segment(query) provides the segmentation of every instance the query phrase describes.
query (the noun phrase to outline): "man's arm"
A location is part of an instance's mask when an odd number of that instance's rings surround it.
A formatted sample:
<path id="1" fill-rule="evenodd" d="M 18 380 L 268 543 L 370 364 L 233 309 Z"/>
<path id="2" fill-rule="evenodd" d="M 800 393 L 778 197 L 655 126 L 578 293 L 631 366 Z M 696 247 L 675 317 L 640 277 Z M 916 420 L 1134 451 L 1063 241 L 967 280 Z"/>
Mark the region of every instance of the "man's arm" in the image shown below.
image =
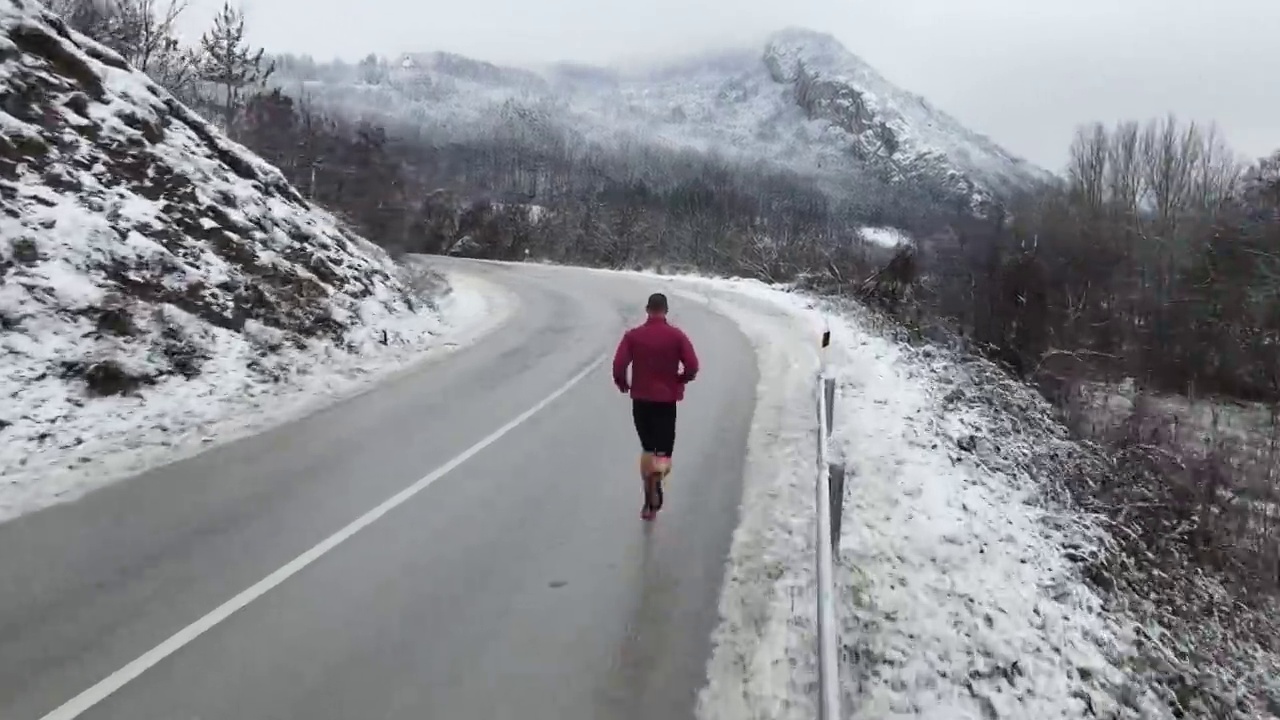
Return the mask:
<path id="1" fill-rule="evenodd" d="M 622 337 L 616 349 L 613 361 L 613 379 L 615 384 L 621 392 L 628 392 L 630 388 L 627 377 L 627 371 L 631 361 L 631 353 L 630 332 L 628 331 Z"/>
<path id="2" fill-rule="evenodd" d="M 681 332 L 680 337 L 680 361 L 683 367 L 678 381 L 682 384 L 686 384 L 694 379 L 699 371 L 700 367 L 698 358 L 692 344 L 687 335 Z"/>

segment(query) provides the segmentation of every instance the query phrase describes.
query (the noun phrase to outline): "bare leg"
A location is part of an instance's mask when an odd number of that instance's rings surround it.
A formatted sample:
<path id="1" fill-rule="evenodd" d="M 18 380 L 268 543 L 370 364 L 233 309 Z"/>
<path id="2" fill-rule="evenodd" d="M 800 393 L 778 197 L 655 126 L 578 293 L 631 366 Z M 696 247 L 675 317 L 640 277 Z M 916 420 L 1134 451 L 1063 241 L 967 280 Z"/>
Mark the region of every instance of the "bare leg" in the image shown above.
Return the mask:
<path id="1" fill-rule="evenodd" d="M 649 497 L 653 498 L 653 507 L 655 511 L 660 510 L 663 505 L 663 482 L 670 470 L 670 458 L 662 455 L 654 455 L 651 459 L 648 486 L 651 490 Z"/>
<path id="2" fill-rule="evenodd" d="M 643 452 L 640 458 L 640 473 L 645 503 L 644 517 L 651 517 L 655 508 L 655 488 L 656 476 L 653 471 L 654 467 L 654 457 L 651 453 Z"/>
<path id="3" fill-rule="evenodd" d="M 651 465 L 653 472 L 658 473 L 663 479 L 671 472 L 671 460 L 670 456 L 654 456 Z"/>

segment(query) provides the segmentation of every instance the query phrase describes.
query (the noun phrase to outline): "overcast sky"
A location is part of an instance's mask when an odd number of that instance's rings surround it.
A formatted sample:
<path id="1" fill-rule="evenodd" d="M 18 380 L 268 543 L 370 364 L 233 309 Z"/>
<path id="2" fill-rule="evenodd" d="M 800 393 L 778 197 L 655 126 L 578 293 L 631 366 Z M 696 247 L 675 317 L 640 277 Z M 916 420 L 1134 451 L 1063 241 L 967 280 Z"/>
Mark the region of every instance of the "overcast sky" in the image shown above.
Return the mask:
<path id="1" fill-rule="evenodd" d="M 771 31 L 793 24 L 830 33 L 896 84 L 919 94 L 1008 149 L 1054 170 L 1060 169 L 1075 125 L 1092 120 L 1144 119 L 1171 111 L 1186 119 L 1217 122 L 1237 150 L 1251 159 L 1280 147 L 1280 0 L 242 0 L 252 41 L 276 50 L 355 60 L 371 52 L 387 55 L 405 51 L 446 50 L 507 65 L 567 60 L 600 64 L 681 54 L 707 47 L 758 42 Z M 198 36 L 222 0 L 192 0 L 183 31 Z"/>

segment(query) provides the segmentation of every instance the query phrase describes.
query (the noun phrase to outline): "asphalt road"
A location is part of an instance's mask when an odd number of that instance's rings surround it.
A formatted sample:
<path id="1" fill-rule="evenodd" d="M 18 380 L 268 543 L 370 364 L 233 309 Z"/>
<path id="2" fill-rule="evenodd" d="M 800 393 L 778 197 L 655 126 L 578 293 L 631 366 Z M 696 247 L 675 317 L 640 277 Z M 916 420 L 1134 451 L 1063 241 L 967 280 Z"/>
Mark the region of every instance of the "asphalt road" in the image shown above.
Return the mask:
<path id="1" fill-rule="evenodd" d="M 638 281 L 554 268 L 475 265 L 475 270 L 515 291 L 520 305 L 506 324 L 483 340 L 309 417 L 0 525 L 0 719 L 42 719 L 77 696 L 86 699 L 78 718 L 134 720 L 405 719 L 550 720 L 692 717 L 696 693 L 703 684 L 730 537 L 737 520 L 741 474 L 756 382 L 755 354 L 733 324 L 694 302 L 672 297 L 672 317 L 691 334 L 705 367 L 681 406 L 676 458 L 665 507 L 655 524 L 644 523 L 628 402 L 611 384 L 606 362 L 565 390 L 564 385 L 612 350 L 625 323 L 636 322 L 650 287 Z M 366 523 L 300 569 L 295 559 L 360 518 Z M 421 488 L 370 521 L 367 513 L 408 488 Z M 136 661 L 176 634 L 172 652 L 140 666 Z M 233 612 L 208 619 L 225 602 L 257 587 Z M 294 571 L 261 592 L 263 580 L 291 564 Z M 524 422 L 510 423 L 557 391 L 564 390 Z M 81 695 L 109 678 L 117 680 L 113 692 Z M 203 618 L 210 622 L 201 635 L 189 627 Z"/>

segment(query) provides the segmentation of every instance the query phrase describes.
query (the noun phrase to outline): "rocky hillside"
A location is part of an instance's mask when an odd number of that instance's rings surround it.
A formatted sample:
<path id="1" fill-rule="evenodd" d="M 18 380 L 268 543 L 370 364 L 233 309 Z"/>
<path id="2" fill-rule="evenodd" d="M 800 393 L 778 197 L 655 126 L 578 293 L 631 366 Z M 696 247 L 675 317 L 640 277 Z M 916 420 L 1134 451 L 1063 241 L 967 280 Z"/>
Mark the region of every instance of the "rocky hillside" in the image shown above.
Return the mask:
<path id="1" fill-rule="evenodd" d="M 831 36 L 798 29 L 792 29 L 776 34 L 766 47 L 763 60 L 772 81 L 790 88 L 792 99 L 810 120 L 828 123 L 828 129 L 844 136 L 839 138 L 856 158 L 879 165 L 893 179 L 932 175 L 957 188 L 969 183 L 975 192 L 1008 193 L 1035 181 L 1048 179 L 1048 173 L 1013 155 L 988 138 L 973 131 L 920 96 L 897 88 Z"/>
<path id="2" fill-rule="evenodd" d="M 922 99 L 893 85 L 830 36 L 791 28 L 773 35 L 764 47 L 706 54 L 644 69 L 624 71 L 573 64 L 561 64 L 535 70 L 507 68 L 446 53 L 411 54 L 394 58 L 369 58 L 357 65 L 322 64 L 285 57 L 276 76 L 282 91 L 304 92 L 328 107 L 393 123 L 398 119 L 450 142 L 503 135 L 546 146 L 584 147 L 590 144 L 631 154 L 644 147 L 710 152 L 754 166 L 760 163 L 820 179 L 832 193 L 857 193 L 874 183 L 926 195 L 948 204 L 980 208 L 988 200 L 1049 177 L 1048 173 L 1016 157 Z"/>
<path id="3" fill-rule="evenodd" d="M 284 381 L 300 367 L 312 365 L 317 353 L 348 356 L 383 346 L 386 331 L 435 317 L 435 310 L 400 276 L 398 267 L 383 251 L 345 230 L 335 218 L 306 202 L 278 171 L 227 138 L 109 50 L 72 31 L 34 0 L 4 0 L 0 7 L 0 399 L 0 477 L 38 464 L 41 451 L 67 448 L 108 432 L 101 409 L 109 405 L 121 433 L 142 433 L 128 418 L 137 400 L 190 391 L 189 401 L 208 404 L 218 394 L 244 393 L 251 384 Z"/>

